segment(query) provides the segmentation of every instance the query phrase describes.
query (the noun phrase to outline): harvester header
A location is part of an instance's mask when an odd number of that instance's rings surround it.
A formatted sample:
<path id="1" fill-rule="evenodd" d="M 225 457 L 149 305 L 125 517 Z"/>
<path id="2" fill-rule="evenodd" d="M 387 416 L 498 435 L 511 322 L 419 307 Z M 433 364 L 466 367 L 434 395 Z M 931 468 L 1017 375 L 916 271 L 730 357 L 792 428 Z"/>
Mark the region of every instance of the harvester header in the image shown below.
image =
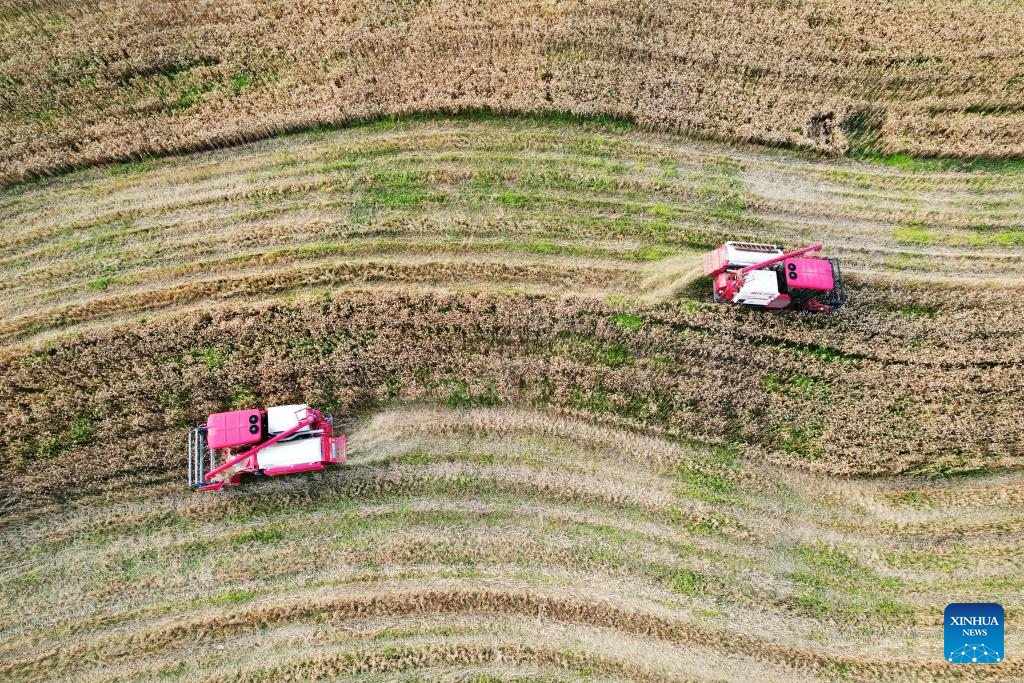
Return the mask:
<path id="1" fill-rule="evenodd" d="M 838 257 L 826 258 L 810 255 L 822 249 L 822 243 L 787 252 L 779 245 L 729 241 L 704 256 L 704 275 L 713 276 L 714 301 L 773 309 L 793 308 L 818 312 L 833 312 L 845 303 L 845 291 Z"/>

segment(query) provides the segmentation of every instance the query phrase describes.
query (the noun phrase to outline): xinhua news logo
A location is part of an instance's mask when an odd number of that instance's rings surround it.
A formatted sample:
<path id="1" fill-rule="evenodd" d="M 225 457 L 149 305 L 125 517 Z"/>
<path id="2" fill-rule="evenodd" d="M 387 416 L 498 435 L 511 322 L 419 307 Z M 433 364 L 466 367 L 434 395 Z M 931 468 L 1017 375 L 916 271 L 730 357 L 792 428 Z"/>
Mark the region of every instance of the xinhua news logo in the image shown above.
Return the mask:
<path id="1" fill-rule="evenodd" d="M 1004 611 L 1002 606 L 996 603 L 952 603 L 947 606 L 944 613 L 944 657 L 949 663 L 999 663 L 1004 657 Z"/>

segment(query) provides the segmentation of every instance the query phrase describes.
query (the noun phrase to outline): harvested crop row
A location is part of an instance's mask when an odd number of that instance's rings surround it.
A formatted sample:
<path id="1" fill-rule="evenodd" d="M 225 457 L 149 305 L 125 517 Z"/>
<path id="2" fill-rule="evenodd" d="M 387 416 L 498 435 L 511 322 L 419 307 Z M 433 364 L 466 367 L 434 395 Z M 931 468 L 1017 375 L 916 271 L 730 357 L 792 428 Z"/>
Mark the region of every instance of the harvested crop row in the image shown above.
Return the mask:
<path id="1" fill-rule="evenodd" d="M 510 119 L 483 121 L 409 122 L 273 140 L 225 151 L 80 173 L 45 187 L 22 186 L 0 194 L 5 224 L 0 240 L 8 250 L 0 260 L 0 338 L 51 336 L 172 307 L 201 306 L 226 298 L 281 297 L 304 291 L 371 284 L 384 288 L 520 288 L 538 292 L 587 291 L 601 296 L 646 291 L 669 297 L 698 273 L 696 253 L 730 237 L 796 244 L 819 240 L 844 259 L 846 273 L 862 272 L 875 290 L 894 280 L 891 301 L 879 302 L 903 317 L 929 317 L 949 293 L 907 289 L 906 280 L 943 278 L 984 287 L 1016 288 L 1024 255 L 1015 225 L 1024 218 L 1020 184 L 1010 170 L 944 168 L 907 170 L 849 162 L 808 161 L 790 153 L 724 147 L 597 126 Z M 997 204 L 984 203 L 982 190 L 1000 198 Z M 665 287 L 646 285 L 657 274 Z"/>
<path id="2" fill-rule="evenodd" d="M 130 495 L 123 503 L 84 500 L 81 509 L 19 509 L 3 530 L 4 563 L 21 556 L 20 571 L 0 581 L 5 598 L 0 629 L 19 622 L 21 631 L 0 647 L 9 674 L 26 681 L 58 672 L 89 680 L 114 672 L 158 673 L 198 637 L 208 647 L 226 647 L 244 640 L 271 652 L 303 634 L 300 648 L 288 646 L 287 667 L 315 667 L 336 644 L 353 645 L 355 636 L 330 638 L 350 621 L 399 616 L 410 628 L 370 643 L 365 656 L 378 658 L 390 648 L 414 647 L 433 618 L 448 647 L 460 639 L 449 624 L 478 613 L 496 616 L 487 637 L 520 647 L 533 641 L 514 630 L 516 615 L 528 615 L 538 629 L 611 629 L 613 639 L 657 636 L 666 648 L 706 649 L 740 680 L 763 668 L 789 680 L 784 652 L 810 659 L 800 670 L 812 680 L 841 669 L 860 680 L 895 674 L 946 676 L 906 654 L 937 630 L 934 618 L 948 598 L 985 599 L 989 594 L 957 578 L 957 547 L 940 524 L 922 532 L 889 524 L 889 508 L 867 482 L 836 482 L 768 466 L 694 443 L 687 445 L 556 415 L 496 408 L 454 411 L 422 407 L 392 411 L 352 429 L 351 465 L 322 478 L 256 483 L 225 496 L 183 496 L 166 488 L 152 490 L 144 506 Z M 211 667 L 199 661 L 188 671 L 203 678 L 269 665 L 228 655 Z M 1021 540 L 1004 539 L 1004 552 L 991 554 L 992 575 L 1005 590 Z M 1010 506 L 995 499 L 986 509 L 992 529 L 1009 519 Z M 882 644 L 859 629 L 865 618 L 889 622 Z M 685 656 L 663 671 L 706 677 Z M 617 659 L 627 666 L 648 666 L 651 660 L 637 649 Z M 40 649 L 40 633 L 60 634 L 60 648 Z M 901 569 L 908 551 L 918 553 L 925 565 Z M 998 478 L 977 480 L 978 486 L 999 486 Z M 776 502 L 784 486 L 789 503 Z M 740 664 L 738 651 L 755 659 Z M 759 636 L 770 623 L 771 640 Z"/>
<path id="3" fill-rule="evenodd" d="M 529 616 L 546 623 L 563 622 L 613 629 L 631 636 L 652 638 L 688 648 L 709 649 L 722 656 L 741 654 L 772 666 L 793 666 L 795 655 L 798 669 L 825 679 L 838 668 L 858 680 L 876 680 L 880 676 L 930 676 L 943 679 L 963 674 L 954 668 L 918 658 L 873 656 L 838 656 L 821 654 L 816 650 L 680 621 L 664 614 L 664 610 L 652 611 L 629 608 L 571 589 L 561 596 L 556 590 L 535 587 L 491 588 L 470 588 L 463 582 L 449 580 L 436 590 L 413 590 L 396 586 L 356 591 L 344 598 L 311 597 L 306 600 L 245 606 L 235 610 L 177 620 L 162 626 L 143 628 L 94 642 L 90 648 L 74 647 L 52 652 L 37 660 L 69 671 L 91 658 L 114 662 L 181 646 L 185 637 L 210 645 L 246 636 L 261 627 L 308 623 L 312 619 L 321 624 L 342 626 L 347 620 L 396 615 L 479 614 Z M 967 680 L 993 680 L 1016 675 L 1016 665 L 1009 663 L 976 671 Z M 6 664 L 5 671 L 25 680 L 37 680 L 39 669 L 32 661 L 20 660 Z M 320 667 L 322 661 L 313 650 L 303 658 L 292 657 L 292 665 L 304 669 Z"/>
<path id="4" fill-rule="evenodd" d="M 663 526 L 666 520 L 699 527 L 715 518 L 718 531 L 730 538 L 763 541 L 766 535 L 790 532 L 792 510 L 772 503 L 776 488 L 783 486 L 814 501 L 841 500 L 844 508 L 806 503 L 801 526 L 807 537 L 830 536 L 859 551 L 905 552 L 919 550 L 924 542 L 944 553 L 957 548 L 945 542 L 937 547 L 931 536 L 952 532 L 947 519 L 931 514 L 927 528 L 918 529 L 909 518 L 896 528 L 890 524 L 900 511 L 887 492 L 873 491 L 863 483 L 832 484 L 825 479 L 778 472 L 770 466 L 748 464 L 740 468 L 723 453 L 717 460 L 704 451 L 685 448 L 662 440 L 549 415 L 492 410 L 453 412 L 422 409 L 396 411 L 381 415 L 353 434 L 353 455 L 360 464 L 320 492 L 304 488 L 301 499 L 290 500 L 287 489 L 267 501 L 268 492 L 238 500 L 192 497 L 169 508 L 153 505 L 94 510 L 76 519 L 64 515 L 58 529 L 19 527 L 20 539 L 11 539 L 11 552 L 45 542 L 59 549 L 72 539 L 87 541 L 114 531 L 126 536 L 168 524 L 272 514 L 277 507 L 307 509 L 312 517 L 331 509 L 336 496 L 365 500 L 406 494 L 430 497 L 436 487 L 505 496 L 511 493 L 537 496 L 561 506 L 552 519 L 574 520 L 573 506 L 585 502 L 586 519 L 597 522 L 599 509 L 608 508 L 663 520 L 653 527 L 630 527 L 630 531 L 671 544 L 671 535 Z M 675 474 L 693 471 L 714 480 L 719 490 L 694 499 L 672 500 Z M 982 507 L 991 530 L 1011 521 L 1005 516 L 1014 499 L 1003 494 L 998 505 Z M 975 529 L 972 535 L 995 560 L 1016 542 L 1011 536 L 996 544 L 986 540 L 985 529 Z M 977 495 L 988 500 L 993 492 L 1008 493 L 1004 475 L 976 484 Z M 390 503 L 369 503 L 369 517 L 392 514 Z M 916 501 L 943 492 L 942 484 L 917 488 Z M 220 537 L 226 530 L 214 527 L 200 535 L 207 538 Z M 622 473 L 621 462 L 629 462 L 637 469 Z M 429 503 L 417 509 L 433 515 L 436 511 Z M 738 491 L 749 491 L 751 498 L 736 498 Z M 650 468 L 661 477 L 670 474 L 669 483 L 653 476 Z M 413 525 L 415 516 L 409 508 L 407 522 Z M 486 505 L 474 509 L 485 516 Z M 601 522 L 626 529 L 618 522 Z M 651 492 L 646 500 L 639 491 Z"/>
<path id="5" fill-rule="evenodd" d="M 236 275 L 209 280 L 191 280 L 160 289 L 153 289 L 120 296 L 110 296 L 85 303 L 50 307 L 43 313 L 12 318 L 0 323 L 0 339 L 10 338 L 104 320 L 119 315 L 160 311 L 175 306 L 237 298 L 264 299 L 301 289 L 338 288 L 387 282 L 402 286 L 431 285 L 442 287 L 470 287 L 475 283 L 512 287 L 518 285 L 540 284 L 550 287 L 567 284 L 588 290 L 608 287 L 612 291 L 626 288 L 634 280 L 626 270 L 611 265 L 528 263 L 517 263 L 504 260 L 480 261 L 451 260 L 409 263 L 351 259 L 340 263 L 322 264 L 312 268 L 301 268 L 249 273 L 241 269 Z"/>
<path id="6" fill-rule="evenodd" d="M 399 7 L 364 1 L 221 0 L 201 6 L 172 9 L 141 2 L 57 3 L 5 10 L 0 17 L 0 91 L 7 110 L 0 133 L 9 143 L 0 153 L 0 176 L 9 179 L 132 155 L 231 144 L 294 128 L 417 111 L 495 110 L 631 117 L 648 128 L 795 145 L 836 152 L 867 144 L 919 154 L 1002 155 L 1022 153 L 1020 70 L 1022 12 L 1018 5 L 921 0 L 908 7 L 877 6 L 869 10 L 836 2 L 783 4 L 761 1 L 741 5 L 678 0 L 665 4 L 610 2 L 599 7 L 487 1 L 471 6 L 453 0 Z"/>

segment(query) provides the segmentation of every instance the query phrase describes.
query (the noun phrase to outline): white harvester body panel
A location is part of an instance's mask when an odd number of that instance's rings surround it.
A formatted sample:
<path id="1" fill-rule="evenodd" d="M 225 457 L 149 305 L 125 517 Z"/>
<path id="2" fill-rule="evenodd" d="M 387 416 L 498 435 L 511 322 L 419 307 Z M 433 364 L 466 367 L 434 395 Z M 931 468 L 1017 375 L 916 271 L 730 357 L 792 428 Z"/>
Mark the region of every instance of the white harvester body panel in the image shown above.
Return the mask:
<path id="1" fill-rule="evenodd" d="M 281 433 L 293 428 L 308 415 L 310 406 L 303 404 L 268 407 L 267 412 L 268 433 L 272 435 Z M 310 431 L 309 425 L 297 430 L 296 434 L 300 434 Z"/>
<path id="2" fill-rule="evenodd" d="M 282 467 L 289 467 L 297 465 L 320 462 L 322 458 L 322 442 L 320 438 L 302 438 L 293 440 L 279 442 L 262 449 L 257 455 L 258 470 Z"/>
<path id="3" fill-rule="evenodd" d="M 780 248 L 770 245 L 736 242 L 726 242 L 724 246 L 724 261 L 733 266 L 747 266 L 759 263 L 776 256 L 782 256 L 785 252 Z"/>
<path id="4" fill-rule="evenodd" d="M 745 304 L 766 306 L 779 297 L 778 281 L 775 272 L 770 270 L 759 270 L 748 272 L 744 279 L 744 284 L 736 295 L 735 302 Z"/>

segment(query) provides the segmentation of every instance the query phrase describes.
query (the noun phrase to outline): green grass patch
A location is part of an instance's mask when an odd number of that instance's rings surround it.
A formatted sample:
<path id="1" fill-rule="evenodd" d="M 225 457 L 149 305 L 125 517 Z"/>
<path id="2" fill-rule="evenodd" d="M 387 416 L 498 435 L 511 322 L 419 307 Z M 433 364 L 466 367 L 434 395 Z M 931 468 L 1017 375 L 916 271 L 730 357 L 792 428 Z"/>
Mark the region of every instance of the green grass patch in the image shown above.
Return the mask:
<path id="1" fill-rule="evenodd" d="M 426 188 L 424 174 L 419 172 L 407 170 L 378 170 L 367 175 L 363 180 L 366 188 L 363 194 L 363 201 L 375 205 L 386 207 L 405 207 L 431 203 L 435 204 L 447 202 L 447 194 L 439 191 L 430 191 Z"/>
<path id="2" fill-rule="evenodd" d="M 937 316 L 941 309 L 937 306 L 923 304 L 908 303 L 886 306 L 885 305 L 884 310 L 909 318 L 933 318 Z"/>
<path id="3" fill-rule="evenodd" d="M 893 230 L 893 238 L 898 242 L 902 244 L 921 245 L 932 243 L 934 239 L 931 233 L 923 226 L 917 223 L 910 223 Z"/>
<path id="4" fill-rule="evenodd" d="M 229 356 L 228 351 L 220 347 L 214 346 L 193 353 L 194 357 L 201 358 L 204 365 L 208 371 L 215 372 L 223 369 Z"/>
<path id="5" fill-rule="evenodd" d="M 253 391 L 246 389 L 240 389 L 233 394 L 229 401 L 230 409 L 236 410 L 252 409 L 258 405 L 258 401 L 257 397 Z"/>
<path id="6" fill-rule="evenodd" d="M 774 373 L 765 373 L 762 378 L 762 382 L 766 390 L 772 393 L 804 394 L 806 395 L 819 394 L 829 388 L 829 384 L 823 380 L 799 374 L 781 375 Z"/>
<path id="7" fill-rule="evenodd" d="M 621 329 L 628 331 L 635 331 L 642 327 L 644 320 L 640 316 L 629 313 L 614 313 L 609 316 L 613 323 Z"/>
<path id="8" fill-rule="evenodd" d="M 263 84 L 272 82 L 278 80 L 278 74 L 276 69 L 266 73 L 251 71 L 244 71 L 234 74 L 228 81 L 228 90 L 234 96 L 238 96 Z"/>
<path id="9" fill-rule="evenodd" d="M 620 146 L 618 142 L 606 138 L 589 135 L 582 135 L 574 138 L 569 146 L 574 152 L 584 155 L 603 158 L 613 156 L 611 155 L 619 150 Z"/>
<path id="10" fill-rule="evenodd" d="M 665 219 L 670 219 L 676 217 L 678 214 L 677 210 L 670 206 L 665 204 L 657 204 L 648 208 L 648 213 L 654 216 Z"/>
<path id="11" fill-rule="evenodd" d="M 635 359 L 628 349 L 620 344 L 614 344 L 601 350 L 597 355 L 596 359 L 599 364 L 612 368 L 619 368 L 634 365 Z"/>
<path id="12" fill-rule="evenodd" d="M 431 192 L 420 190 L 391 190 L 371 193 L 370 197 L 373 202 L 379 205 L 397 207 L 444 203 L 447 199 L 447 195 L 442 192 Z"/>
<path id="13" fill-rule="evenodd" d="M 155 165 L 155 160 L 151 159 L 147 159 L 116 164 L 111 165 L 108 171 L 111 176 L 134 176 L 153 169 Z"/>
<path id="14" fill-rule="evenodd" d="M 540 197 L 536 195 L 510 191 L 506 191 L 496 194 L 495 201 L 499 204 L 515 208 L 523 208 L 535 205 L 540 201 Z"/>
<path id="15" fill-rule="evenodd" d="M 909 507 L 917 509 L 924 509 L 930 507 L 934 502 L 932 496 L 921 491 L 912 490 L 888 495 L 888 500 L 896 506 Z"/>
<path id="16" fill-rule="evenodd" d="M 257 592 L 246 590 L 230 590 L 208 597 L 205 602 L 211 605 L 220 606 L 231 606 L 241 604 L 250 601 L 257 596 Z"/>
<path id="17" fill-rule="evenodd" d="M 611 410 L 608 391 L 601 389 L 595 389 L 586 391 L 578 389 L 574 389 L 569 400 L 569 405 L 574 408 L 594 413 L 605 413 Z"/>
<path id="18" fill-rule="evenodd" d="M 798 424 L 787 424 L 779 426 L 769 432 L 773 447 L 795 458 L 804 459 L 822 459 L 827 453 L 821 440 L 822 426 L 819 421 L 812 420 Z"/>
<path id="19" fill-rule="evenodd" d="M 735 491 L 735 485 L 733 481 L 722 474 L 717 472 L 698 468 L 685 463 L 679 465 L 675 473 L 677 478 L 684 486 L 684 491 L 686 495 L 714 503 L 726 502 L 727 498 Z"/>
<path id="20" fill-rule="evenodd" d="M 185 89 L 178 94 L 177 103 L 169 108 L 173 111 L 185 111 L 191 108 L 200 102 L 205 94 L 215 89 L 216 84 L 207 82 L 195 85 Z"/>
<path id="21" fill-rule="evenodd" d="M 495 383 L 491 380 L 486 380 L 478 385 L 472 386 L 467 382 L 462 380 L 444 385 L 442 401 L 447 407 L 458 408 L 492 407 L 501 403 L 498 395 Z"/>
<path id="22" fill-rule="evenodd" d="M 587 248 L 581 245 L 569 244 L 558 244 L 550 242 L 540 241 L 534 241 L 532 242 L 504 242 L 500 244 L 501 248 L 512 251 L 544 255 L 572 255 L 581 256 L 587 253 Z"/>
<path id="23" fill-rule="evenodd" d="M 889 552 L 885 554 L 885 560 L 892 568 L 942 572 L 947 574 L 967 570 L 977 570 L 981 559 L 977 549 L 961 545 L 957 545 L 944 552 L 920 550 L 909 550 L 897 552 Z"/>
<path id="24" fill-rule="evenodd" d="M 659 261 L 679 253 L 677 250 L 668 248 L 648 247 L 622 253 L 622 258 L 633 261 L 648 262 Z"/>
<path id="25" fill-rule="evenodd" d="M 95 426 L 91 418 L 87 416 L 78 416 L 72 422 L 68 431 L 68 439 L 72 445 L 81 446 L 87 445 L 93 442 L 95 435 Z"/>
<path id="26" fill-rule="evenodd" d="M 736 163 L 727 159 L 715 159 L 705 162 L 703 175 L 698 176 L 697 196 L 701 203 L 708 207 L 707 211 L 710 216 L 728 222 L 742 222 L 744 212 L 748 205 L 749 192 L 739 175 L 742 168 Z"/>
<path id="27" fill-rule="evenodd" d="M 91 289 L 95 289 L 100 291 L 104 291 L 109 287 L 114 284 L 121 282 L 121 279 L 115 276 L 104 276 L 89 282 L 88 285 Z"/>
<path id="28" fill-rule="evenodd" d="M 1024 228 L 1009 230 L 1002 230 L 970 236 L 969 241 L 972 246 L 995 246 L 1018 247 L 1024 247 Z"/>
<path id="29" fill-rule="evenodd" d="M 681 594 L 691 596 L 695 596 L 702 592 L 706 584 L 706 582 L 702 576 L 688 569 L 684 568 L 677 570 L 671 581 L 671 586 L 674 591 Z"/>
<path id="30" fill-rule="evenodd" d="M 957 247 L 1017 247 L 1024 246 L 1024 229 L 993 229 L 981 228 L 978 232 L 968 233 L 941 232 L 929 228 L 918 222 L 912 222 L 893 229 L 893 238 L 901 244 L 914 245 L 943 245 Z"/>
<path id="31" fill-rule="evenodd" d="M 401 463 L 408 465 L 425 465 L 430 463 L 432 459 L 431 452 L 424 448 L 420 447 L 412 450 L 401 457 Z"/>
<path id="32" fill-rule="evenodd" d="M 942 171 L 955 169 L 960 163 L 956 160 L 935 158 L 917 157 L 902 153 L 895 153 L 887 154 L 870 151 L 866 151 L 856 156 L 863 161 L 910 172 Z"/>
<path id="33" fill-rule="evenodd" d="M 905 622 L 913 617 L 913 610 L 896 600 L 906 588 L 899 579 L 881 577 L 841 550 L 821 544 L 805 544 L 795 547 L 795 555 L 801 567 L 791 575 L 799 590 L 792 604 L 817 618 L 859 619 L 866 618 L 891 624 Z"/>
<path id="34" fill-rule="evenodd" d="M 708 457 L 693 463 L 680 463 L 672 473 L 681 486 L 681 494 L 695 498 L 714 504 L 727 504 L 735 502 L 736 480 L 743 452 L 737 446 L 730 444 L 722 444 L 711 447 Z"/>
<path id="35" fill-rule="evenodd" d="M 884 263 L 887 269 L 898 271 L 931 272 L 934 266 L 930 258 L 921 254 L 900 253 L 884 257 Z"/>
<path id="36" fill-rule="evenodd" d="M 622 344 L 605 342 L 597 338 L 573 334 L 566 334 L 558 338 L 552 345 L 551 352 L 559 355 L 592 365 L 598 365 L 615 369 L 634 365 L 636 360 L 633 354 Z"/>

